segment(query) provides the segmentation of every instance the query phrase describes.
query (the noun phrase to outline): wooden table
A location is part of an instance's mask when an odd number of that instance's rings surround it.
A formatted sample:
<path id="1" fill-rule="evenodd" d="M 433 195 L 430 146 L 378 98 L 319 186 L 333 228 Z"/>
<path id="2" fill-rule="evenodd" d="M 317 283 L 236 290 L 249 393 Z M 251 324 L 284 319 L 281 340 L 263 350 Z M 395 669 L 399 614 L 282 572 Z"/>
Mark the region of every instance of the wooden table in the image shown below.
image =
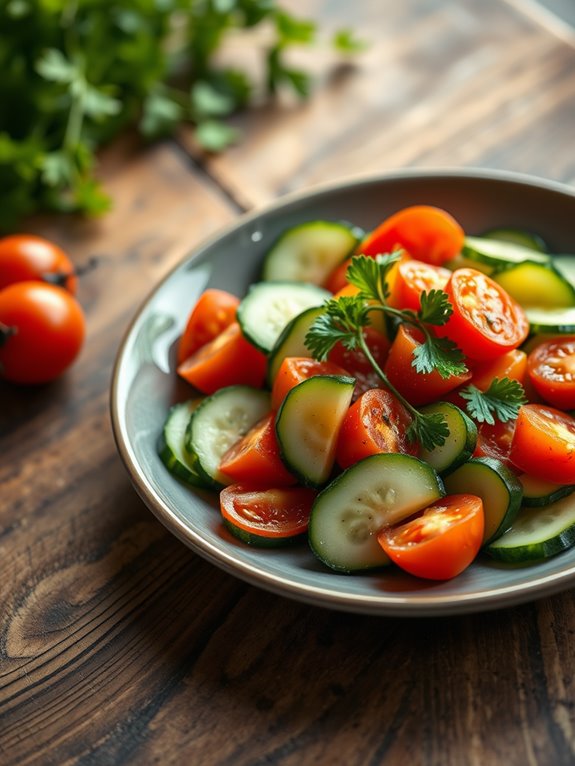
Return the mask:
<path id="1" fill-rule="evenodd" d="M 300 1 L 292 7 L 319 19 L 325 31 L 348 23 L 373 42 L 354 67 L 334 70 L 331 53 L 321 49 L 305 56 L 317 79 L 309 104 L 263 107 L 237 118 L 246 139 L 221 157 L 199 154 L 188 134 L 146 149 L 128 137 L 104 152 L 100 172 L 115 202 L 114 211 L 96 224 L 49 217 L 33 226 L 65 246 L 79 265 L 94 257 L 97 267 L 82 279 L 80 297 L 88 317 L 88 340 L 78 363 L 60 381 L 37 390 L 0 386 L 0 764 L 190 764 L 228 766 L 279 764 L 558 765 L 575 763 L 575 599 L 573 591 L 504 611 L 462 617 L 408 620 L 356 616 L 305 606 L 256 589 L 209 565 L 165 531 L 137 497 L 114 446 L 108 412 L 108 393 L 113 360 L 130 317 L 153 286 L 190 248 L 240 214 L 285 193 L 311 184 L 409 166 L 476 166 L 510 169 L 575 183 L 575 33 L 529 0 L 428 0 Z"/>

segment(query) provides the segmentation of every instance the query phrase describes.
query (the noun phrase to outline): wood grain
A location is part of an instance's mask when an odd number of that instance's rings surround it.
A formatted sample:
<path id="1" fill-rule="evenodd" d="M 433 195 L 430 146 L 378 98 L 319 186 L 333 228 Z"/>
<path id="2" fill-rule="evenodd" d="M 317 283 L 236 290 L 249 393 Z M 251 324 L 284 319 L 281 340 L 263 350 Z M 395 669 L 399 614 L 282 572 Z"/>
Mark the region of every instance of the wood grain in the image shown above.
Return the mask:
<path id="1" fill-rule="evenodd" d="M 78 363 L 59 381 L 36 390 L 0 385 L 0 763 L 4 766 L 188 764 L 226 766 L 412 764 L 416 766 L 572 765 L 575 761 L 575 603 L 573 592 L 501 612 L 445 619 L 405 620 L 348 615 L 301 605 L 252 588 L 207 564 L 169 535 L 137 498 L 115 449 L 108 416 L 108 387 L 117 347 L 135 310 L 159 279 L 193 246 L 238 214 L 285 192 L 322 181 L 410 165 L 477 165 L 512 169 L 574 181 L 575 54 L 570 42 L 523 8 L 521 0 L 447 3 L 436 0 L 410 0 L 400 3 L 293 0 L 300 15 L 316 15 L 325 30 L 350 22 L 375 42 L 356 68 L 333 71 L 333 56 L 323 49 L 305 56 L 318 78 L 313 99 L 304 106 L 284 102 L 236 118 L 246 132 L 244 143 L 221 157 L 205 157 L 188 135 L 146 150 L 128 137 L 103 154 L 100 173 L 115 201 L 114 212 L 96 224 L 49 217 L 29 224 L 67 247 L 78 264 L 96 264 L 81 281 L 80 298 L 88 315 L 89 337 Z"/>

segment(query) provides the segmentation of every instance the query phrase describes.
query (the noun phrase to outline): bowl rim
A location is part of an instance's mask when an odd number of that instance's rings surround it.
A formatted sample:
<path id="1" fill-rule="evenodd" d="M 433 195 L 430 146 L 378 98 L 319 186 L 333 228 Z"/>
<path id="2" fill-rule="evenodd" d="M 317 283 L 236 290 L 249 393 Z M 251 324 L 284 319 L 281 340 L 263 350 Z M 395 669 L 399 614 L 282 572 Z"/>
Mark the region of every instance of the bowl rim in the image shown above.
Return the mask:
<path id="1" fill-rule="evenodd" d="M 382 173 L 361 175 L 332 182 L 315 184 L 284 195 L 263 206 L 241 214 L 199 242 L 172 266 L 148 293 L 137 308 L 124 333 L 116 354 L 111 376 L 109 406 L 114 442 L 136 491 L 146 506 L 169 531 L 195 552 L 214 565 L 254 586 L 310 605 L 350 612 L 392 617 L 421 617 L 471 613 L 503 608 L 550 595 L 566 588 L 568 582 L 575 579 L 575 565 L 533 580 L 513 585 L 479 590 L 461 594 L 418 597 L 411 592 L 406 596 L 391 594 L 364 595 L 336 591 L 317 586 L 293 582 L 273 573 L 238 560 L 226 552 L 219 549 L 189 527 L 157 496 L 151 483 L 141 469 L 129 440 L 118 397 L 124 357 L 133 333 L 150 300 L 183 265 L 191 263 L 202 253 L 239 228 L 304 200 L 310 200 L 337 192 L 401 181 L 423 179 L 427 181 L 474 180 L 515 184 L 556 193 L 575 199 L 575 188 L 561 182 L 514 171 L 470 167 L 466 168 L 405 168 Z"/>

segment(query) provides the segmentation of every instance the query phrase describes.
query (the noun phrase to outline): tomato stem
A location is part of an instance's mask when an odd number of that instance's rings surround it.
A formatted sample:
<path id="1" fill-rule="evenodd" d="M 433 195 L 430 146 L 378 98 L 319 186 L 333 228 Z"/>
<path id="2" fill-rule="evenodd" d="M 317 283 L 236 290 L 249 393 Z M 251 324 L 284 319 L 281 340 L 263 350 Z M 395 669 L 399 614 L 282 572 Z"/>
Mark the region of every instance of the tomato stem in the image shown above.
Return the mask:
<path id="1" fill-rule="evenodd" d="M 86 263 L 70 271 L 47 272 L 42 274 L 43 281 L 61 287 L 66 287 L 66 281 L 71 277 L 81 277 L 93 270 L 98 265 L 98 258 L 92 256 Z"/>
<path id="2" fill-rule="evenodd" d="M 18 333 L 18 328 L 15 326 L 10 326 L 0 322 L 0 347 L 4 345 L 10 337 Z"/>

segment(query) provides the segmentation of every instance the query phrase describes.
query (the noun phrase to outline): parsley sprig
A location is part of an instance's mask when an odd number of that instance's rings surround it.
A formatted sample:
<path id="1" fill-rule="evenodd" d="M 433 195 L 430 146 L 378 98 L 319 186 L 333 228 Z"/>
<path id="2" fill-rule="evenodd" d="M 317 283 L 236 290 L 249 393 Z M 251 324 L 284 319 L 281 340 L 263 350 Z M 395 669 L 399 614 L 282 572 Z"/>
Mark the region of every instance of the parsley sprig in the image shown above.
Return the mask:
<path id="1" fill-rule="evenodd" d="M 479 423 L 485 423 L 489 425 L 494 425 L 496 419 L 503 423 L 516 419 L 520 407 L 527 401 L 523 387 L 518 381 L 507 378 L 495 378 L 486 391 L 482 391 L 472 384 L 468 386 L 459 393 L 467 401 L 466 410 Z"/>
<path id="2" fill-rule="evenodd" d="M 416 350 L 412 364 L 419 373 L 427 373 L 437 370 L 442 377 L 464 373 L 466 369 L 462 352 L 451 340 L 435 337 L 429 329 L 429 325 L 442 325 L 447 321 L 452 311 L 447 295 L 438 289 L 422 294 L 421 309 L 417 312 L 396 309 L 387 305 L 389 294 L 388 273 L 400 257 L 399 251 L 373 258 L 360 255 L 353 258 L 347 273 L 348 281 L 359 289 L 359 293 L 354 297 L 346 296 L 329 300 L 325 305 L 325 312 L 316 319 L 306 337 L 306 344 L 316 359 L 324 360 L 339 341 L 348 349 L 360 349 L 386 387 L 393 392 L 411 414 L 413 419 L 406 436 L 412 441 L 419 441 L 426 450 L 443 445 L 449 434 L 447 423 L 441 414 L 422 413 L 410 404 L 391 383 L 374 358 L 365 340 L 364 329 L 371 324 L 370 314 L 379 310 L 413 326 L 423 334 L 423 341 Z"/>

